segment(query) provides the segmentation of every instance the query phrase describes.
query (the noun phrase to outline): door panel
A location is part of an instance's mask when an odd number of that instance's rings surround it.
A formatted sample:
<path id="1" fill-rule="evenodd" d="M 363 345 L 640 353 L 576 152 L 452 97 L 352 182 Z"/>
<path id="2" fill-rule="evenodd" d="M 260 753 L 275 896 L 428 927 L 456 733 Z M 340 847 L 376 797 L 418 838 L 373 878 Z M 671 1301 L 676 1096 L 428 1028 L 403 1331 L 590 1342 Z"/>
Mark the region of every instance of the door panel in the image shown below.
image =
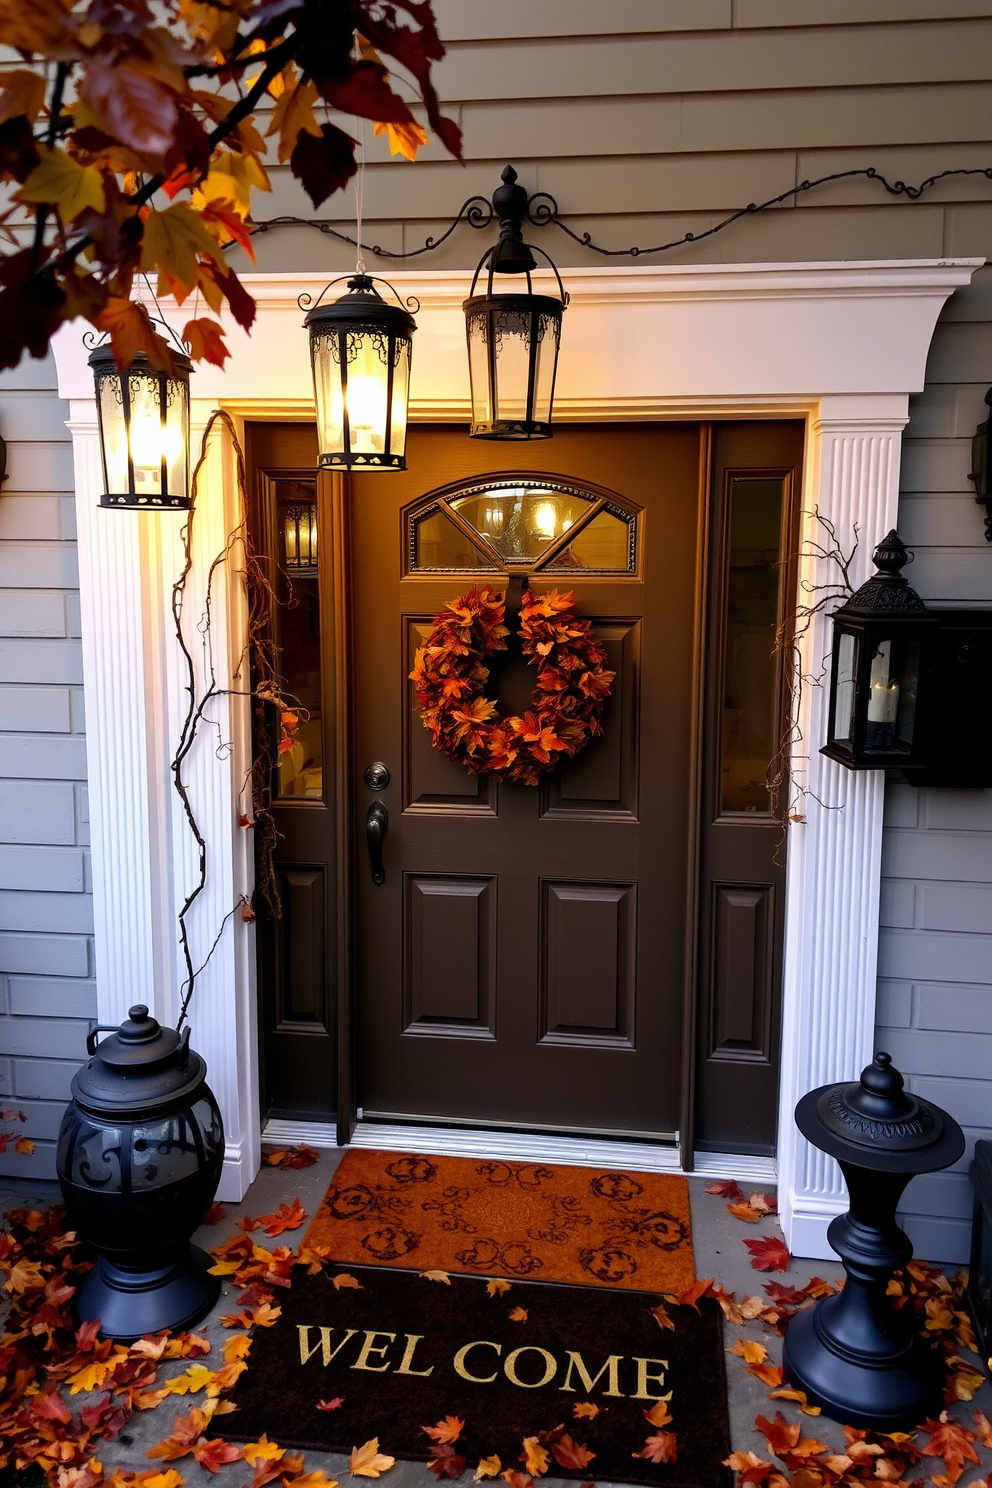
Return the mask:
<path id="1" fill-rule="evenodd" d="M 478 779 L 432 750 L 408 677 L 416 650 L 441 606 L 478 581 L 505 589 L 506 575 L 469 569 L 473 541 L 455 524 L 447 535 L 433 495 L 454 483 L 520 470 L 521 446 L 467 440 L 461 428 L 411 429 L 406 473 L 352 477 L 355 719 L 354 820 L 362 823 L 371 797 L 360 781 L 363 767 L 374 759 L 389 765 L 384 885 L 373 885 L 363 842 L 356 842 L 358 1087 L 364 1114 L 672 1137 L 678 1124 L 688 849 L 691 691 L 701 439 L 695 425 L 567 426 L 524 452 L 529 473 L 587 487 L 602 507 L 567 547 L 552 545 L 558 567 L 530 577 L 533 590 L 574 589 L 579 613 L 593 621 L 617 674 L 601 740 L 535 788 Z M 498 696 L 521 704 L 512 661 L 498 682 Z M 447 557 L 461 572 L 418 571 L 426 553 L 439 568 Z M 604 516 L 620 531 L 621 540 L 592 526 Z M 417 530 L 431 537 L 417 558 Z M 464 509 L 479 520 L 479 503 Z"/>

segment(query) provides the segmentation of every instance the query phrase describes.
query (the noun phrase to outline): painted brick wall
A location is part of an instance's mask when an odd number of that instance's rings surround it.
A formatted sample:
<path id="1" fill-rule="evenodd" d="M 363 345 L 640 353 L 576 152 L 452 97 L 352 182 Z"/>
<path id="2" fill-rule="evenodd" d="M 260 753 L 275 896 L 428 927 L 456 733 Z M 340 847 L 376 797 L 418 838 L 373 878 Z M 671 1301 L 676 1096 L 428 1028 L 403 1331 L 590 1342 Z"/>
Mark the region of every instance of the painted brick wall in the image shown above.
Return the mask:
<path id="1" fill-rule="evenodd" d="M 8 478 L 0 490 L 0 1104 L 23 1111 L 28 1121 L 21 1130 L 37 1143 L 31 1158 L 10 1150 L 0 1157 L 0 1173 L 54 1176 L 54 1142 L 73 1071 L 84 1056 L 85 1033 L 96 1010 L 91 937 L 85 747 L 71 455 L 64 403 L 58 399 L 52 358 L 0 375 L 0 431 L 8 446 Z"/>

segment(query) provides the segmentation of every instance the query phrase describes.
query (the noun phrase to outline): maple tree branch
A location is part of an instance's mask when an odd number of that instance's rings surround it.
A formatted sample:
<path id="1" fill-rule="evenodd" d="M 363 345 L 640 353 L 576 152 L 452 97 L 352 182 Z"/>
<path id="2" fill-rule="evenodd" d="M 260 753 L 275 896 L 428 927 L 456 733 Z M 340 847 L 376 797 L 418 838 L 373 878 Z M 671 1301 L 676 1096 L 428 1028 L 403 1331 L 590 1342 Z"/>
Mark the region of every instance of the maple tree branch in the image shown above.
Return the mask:
<path id="1" fill-rule="evenodd" d="M 58 123 L 61 114 L 64 91 L 70 68 L 69 64 L 62 62 L 57 67 L 50 110 L 50 116 L 45 141 L 48 146 L 53 146 L 57 137 Z M 36 268 L 44 242 L 44 235 L 50 208 L 49 204 L 41 203 L 36 210 L 34 236 L 32 248 L 32 267 Z"/>

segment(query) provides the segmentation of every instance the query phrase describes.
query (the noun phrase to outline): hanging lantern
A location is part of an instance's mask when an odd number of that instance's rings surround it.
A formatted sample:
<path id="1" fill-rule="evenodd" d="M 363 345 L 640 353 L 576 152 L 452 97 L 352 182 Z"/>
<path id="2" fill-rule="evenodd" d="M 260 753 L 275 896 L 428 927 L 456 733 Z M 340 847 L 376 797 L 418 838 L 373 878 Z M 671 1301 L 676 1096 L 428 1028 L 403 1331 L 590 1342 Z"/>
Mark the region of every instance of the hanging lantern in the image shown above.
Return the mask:
<path id="1" fill-rule="evenodd" d="M 541 249 L 537 250 L 554 271 L 560 297 L 532 293 L 531 274 L 537 267 L 533 249 L 522 240 L 522 223 L 529 202 L 513 168 L 507 164 L 502 173 L 503 185 L 493 194 L 492 206 L 500 218 L 500 237 L 476 268 L 468 300 L 464 301 L 471 387 L 472 411 L 471 437 L 498 440 L 524 440 L 552 437 L 551 420 L 562 316 L 569 300 L 555 264 Z M 525 274 L 527 293 L 493 293 L 495 274 Z M 486 294 L 475 295 L 479 276 L 488 267 Z"/>
<path id="2" fill-rule="evenodd" d="M 318 539 L 316 502 L 290 502 L 283 509 L 284 560 L 287 571 L 298 576 L 312 576 L 317 574 L 317 549 Z"/>
<path id="3" fill-rule="evenodd" d="M 404 470 L 412 339 L 417 323 L 391 286 L 397 305 L 384 301 L 375 288 L 373 277 L 359 272 L 347 280 L 349 293 L 322 305 L 323 293 L 309 309 L 304 323 L 309 329 L 316 407 L 320 466 L 333 469 Z M 303 294 L 298 301 L 302 310 L 310 306 L 310 296 Z"/>
<path id="4" fill-rule="evenodd" d="M 902 768 L 920 764 L 925 741 L 921 724 L 920 695 L 926 684 L 932 634 L 939 621 L 900 573 L 909 555 L 894 529 L 877 546 L 872 557 L 877 571 L 833 616 L 834 636 L 827 743 L 820 752 L 852 769 Z"/>
<path id="5" fill-rule="evenodd" d="M 153 370 L 141 352 L 126 369 L 117 368 L 109 343 L 98 346 L 88 358 L 93 369 L 99 422 L 104 481 L 101 507 L 186 510 L 189 506 L 189 379 L 193 364 L 183 351 L 173 350 L 173 372 Z"/>

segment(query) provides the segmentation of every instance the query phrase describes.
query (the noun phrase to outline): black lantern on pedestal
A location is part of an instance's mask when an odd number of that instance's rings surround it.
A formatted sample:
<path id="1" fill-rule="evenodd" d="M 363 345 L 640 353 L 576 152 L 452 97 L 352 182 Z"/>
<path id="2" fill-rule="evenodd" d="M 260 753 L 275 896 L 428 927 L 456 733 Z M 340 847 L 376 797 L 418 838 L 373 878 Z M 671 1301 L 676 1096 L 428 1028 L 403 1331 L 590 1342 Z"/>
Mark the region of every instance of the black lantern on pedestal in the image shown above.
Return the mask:
<path id="1" fill-rule="evenodd" d="M 331 281 L 314 304 L 307 293 L 299 297 L 300 308 L 307 310 L 304 324 L 309 330 L 318 430 L 319 466 L 332 469 L 404 470 L 412 339 L 416 326 L 414 316 L 387 282 L 358 271 L 347 280 L 349 293 L 323 304 L 323 296 L 340 279 Z M 383 283 L 397 299 L 396 305 L 384 300 L 375 288 L 375 282 Z M 406 305 L 419 309 L 417 300 L 409 300 Z"/>
<path id="2" fill-rule="evenodd" d="M 879 1052 L 857 1082 L 824 1086 L 806 1095 L 796 1107 L 796 1124 L 810 1143 L 838 1160 L 849 1190 L 850 1210 L 832 1221 L 827 1240 L 840 1256 L 848 1277 L 842 1291 L 793 1316 L 785 1333 L 783 1359 L 785 1378 L 833 1418 L 849 1425 L 886 1431 L 912 1428 L 941 1409 L 942 1359 L 920 1336 L 912 1309 L 895 1310 L 886 1293 L 894 1269 L 905 1266 L 913 1255 L 911 1242 L 894 1220 L 899 1199 L 913 1176 L 940 1170 L 960 1159 L 966 1142 L 959 1125 L 944 1110 L 906 1092 L 888 1054 Z"/>
<path id="3" fill-rule="evenodd" d="M 502 170 L 503 185 L 493 194 L 492 205 L 501 222 L 498 242 L 484 255 L 475 272 L 468 300 L 464 301 L 472 397 L 471 437 L 499 440 L 524 440 L 552 437 L 551 420 L 562 316 L 568 302 L 558 270 L 548 255 L 522 241 L 522 223 L 528 209 L 528 197 L 509 164 Z M 559 297 L 532 293 L 531 275 L 537 268 L 534 252 L 540 253 L 555 274 Z M 526 275 L 527 293 L 493 293 L 496 275 Z M 481 273 L 488 267 L 486 294 L 474 293 Z"/>
<path id="4" fill-rule="evenodd" d="M 877 546 L 872 557 L 877 571 L 833 616 L 834 635 L 829 708 L 828 741 L 820 752 L 851 769 L 903 768 L 920 763 L 922 743 L 919 707 L 921 686 L 924 690 L 928 643 L 938 620 L 900 573 L 909 556 L 894 529 Z"/>
<path id="5" fill-rule="evenodd" d="M 221 1114 L 205 1079 L 205 1061 L 189 1047 L 189 1032 L 162 1028 L 143 1005 L 135 1005 L 121 1027 L 97 1045 L 98 1027 L 86 1037 L 90 1059 L 72 1079 L 72 1097 L 60 1129 L 57 1159 L 58 1175 L 70 1224 L 101 1255 L 97 1266 L 88 1274 L 76 1299 L 79 1320 L 100 1319 L 103 1334 L 127 1341 L 158 1330 L 190 1327 L 209 1310 L 219 1293 L 220 1279 L 207 1273 L 212 1260 L 188 1241 L 214 1199 L 223 1161 L 224 1139 Z"/>
<path id="6" fill-rule="evenodd" d="M 189 508 L 189 459 L 190 377 L 192 363 L 182 350 L 172 350 L 173 370 L 154 370 L 140 352 L 127 368 L 118 369 L 109 342 L 93 349 L 88 361 L 93 370 L 99 423 L 104 484 L 101 507 L 185 510 Z"/>

